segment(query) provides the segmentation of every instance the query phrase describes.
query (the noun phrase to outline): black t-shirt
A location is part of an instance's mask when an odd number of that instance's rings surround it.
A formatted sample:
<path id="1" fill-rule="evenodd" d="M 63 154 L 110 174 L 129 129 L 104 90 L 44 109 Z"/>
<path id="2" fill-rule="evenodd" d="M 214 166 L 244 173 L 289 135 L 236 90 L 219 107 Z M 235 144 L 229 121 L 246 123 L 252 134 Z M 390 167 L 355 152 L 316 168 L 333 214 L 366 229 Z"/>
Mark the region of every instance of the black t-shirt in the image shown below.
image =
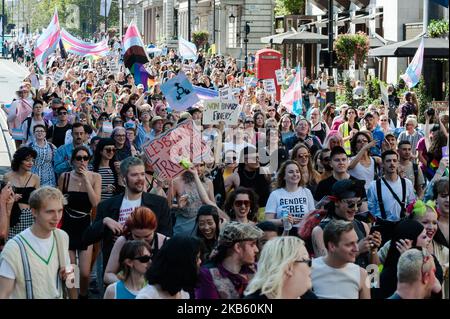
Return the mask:
<path id="1" fill-rule="evenodd" d="M 330 195 L 333 186 L 337 181 L 332 174 L 330 177 L 320 182 L 319 183 L 316 190 L 313 194 L 313 196 L 316 201 L 320 201 L 325 195 Z M 367 196 L 366 193 L 365 189 L 362 190 L 363 196 L 361 197 L 365 198 Z M 350 175 L 350 179 L 353 180 L 359 180 L 357 179 Z"/>
<path id="2" fill-rule="evenodd" d="M 54 125 L 50 127 L 47 133 L 47 139 L 52 139 L 52 144 L 54 144 L 57 148 L 60 146 L 65 144 L 65 136 L 67 131 L 72 128 L 72 125 L 69 123 L 65 125 L 67 126 L 61 127 L 56 126 L 58 125 Z"/>

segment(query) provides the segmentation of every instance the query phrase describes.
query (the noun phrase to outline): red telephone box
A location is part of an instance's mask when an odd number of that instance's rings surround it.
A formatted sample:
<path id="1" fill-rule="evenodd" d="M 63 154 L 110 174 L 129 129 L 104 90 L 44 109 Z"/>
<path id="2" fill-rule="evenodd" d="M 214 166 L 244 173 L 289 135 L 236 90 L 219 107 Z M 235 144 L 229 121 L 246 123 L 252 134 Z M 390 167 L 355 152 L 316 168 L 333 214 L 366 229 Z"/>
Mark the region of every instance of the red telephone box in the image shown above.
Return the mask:
<path id="1" fill-rule="evenodd" d="M 280 102 L 280 85 L 277 84 L 276 79 L 275 70 L 281 69 L 281 64 L 282 54 L 278 51 L 270 49 L 263 49 L 256 52 L 255 57 L 256 78 L 259 80 L 262 79 L 268 79 L 272 78 L 275 80 L 276 88 L 276 100 Z"/>

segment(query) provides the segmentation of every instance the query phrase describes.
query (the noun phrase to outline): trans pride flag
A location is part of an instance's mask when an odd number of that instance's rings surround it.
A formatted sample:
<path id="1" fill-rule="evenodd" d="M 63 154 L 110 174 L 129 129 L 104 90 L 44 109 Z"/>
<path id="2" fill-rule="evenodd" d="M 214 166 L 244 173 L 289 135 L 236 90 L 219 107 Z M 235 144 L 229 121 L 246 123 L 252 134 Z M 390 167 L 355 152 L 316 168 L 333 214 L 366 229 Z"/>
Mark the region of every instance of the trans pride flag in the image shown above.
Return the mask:
<path id="1" fill-rule="evenodd" d="M 55 51 L 60 39 L 60 29 L 58 15 L 56 8 L 55 9 L 54 14 L 50 23 L 37 40 L 34 51 L 35 56 L 37 65 L 42 72 L 45 72 L 46 66 L 47 61 L 49 56 Z"/>
<path id="2" fill-rule="evenodd" d="M 103 40 L 97 43 L 91 43 L 80 40 L 73 36 L 68 32 L 64 28 L 61 32 L 61 39 L 64 47 L 68 52 L 82 57 L 89 56 L 93 57 L 95 59 L 109 55 L 110 49 L 108 45 L 107 40 Z"/>
<path id="3" fill-rule="evenodd" d="M 289 112 L 294 114 L 298 117 L 302 112 L 302 92 L 301 73 L 298 68 L 296 75 L 292 83 L 286 91 L 284 95 L 281 100 L 282 104 L 286 107 Z"/>
<path id="4" fill-rule="evenodd" d="M 416 85 L 419 82 L 422 71 L 423 62 L 424 56 L 424 39 L 423 36 L 420 44 L 413 59 L 409 65 L 405 73 L 406 74 L 401 75 L 402 80 L 403 79 L 410 89 Z"/>

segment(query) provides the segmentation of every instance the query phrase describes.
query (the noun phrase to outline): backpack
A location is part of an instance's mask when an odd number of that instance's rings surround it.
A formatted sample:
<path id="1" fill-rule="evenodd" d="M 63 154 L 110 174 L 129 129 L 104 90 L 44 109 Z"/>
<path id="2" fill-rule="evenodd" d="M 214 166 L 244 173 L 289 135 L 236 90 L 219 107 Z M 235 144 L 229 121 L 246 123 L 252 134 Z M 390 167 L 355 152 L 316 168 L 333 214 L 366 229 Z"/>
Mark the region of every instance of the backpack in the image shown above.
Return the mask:
<path id="1" fill-rule="evenodd" d="M 32 120 L 32 117 L 28 117 L 21 123 L 27 122 L 27 130 L 26 134 L 25 141 L 27 141 L 31 132 L 30 132 Z M 46 132 L 48 130 L 49 124 L 48 126 L 48 122 L 44 117 L 44 124 L 46 128 Z"/>
<path id="2" fill-rule="evenodd" d="M 327 215 L 327 210 L 323 209 L 317 209 L 312 211 L 305 215 L 299 225 L 298 229 L 298 233 L 299 237 L 306 241 L 310 239 L 311 239 L 312 232 L 314 228 L 315 227 L 319 225 L 323 218 L 324 219 Z"/>

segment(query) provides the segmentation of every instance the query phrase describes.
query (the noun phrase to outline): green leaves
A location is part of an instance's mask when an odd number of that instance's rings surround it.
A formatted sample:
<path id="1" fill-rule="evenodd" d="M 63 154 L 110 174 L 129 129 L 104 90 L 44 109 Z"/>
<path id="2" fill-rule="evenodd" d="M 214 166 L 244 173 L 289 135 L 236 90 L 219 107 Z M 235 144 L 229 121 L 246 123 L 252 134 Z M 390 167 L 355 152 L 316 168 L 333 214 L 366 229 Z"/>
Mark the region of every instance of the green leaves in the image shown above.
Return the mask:
<path id="1" fill-rule="evenodd" d="M 275 14 L 276 16 L 293 15 L 304 14 L 305 0 L 276 0 Z"/>
<path id="2" fill-rule="evenodd" d="M 431 21 L 428 26 L 428 32 L 429 36 L 433 38 L 444 37 L 449 34 L 449 22 L 444 20 L 431 20 Z"/>

